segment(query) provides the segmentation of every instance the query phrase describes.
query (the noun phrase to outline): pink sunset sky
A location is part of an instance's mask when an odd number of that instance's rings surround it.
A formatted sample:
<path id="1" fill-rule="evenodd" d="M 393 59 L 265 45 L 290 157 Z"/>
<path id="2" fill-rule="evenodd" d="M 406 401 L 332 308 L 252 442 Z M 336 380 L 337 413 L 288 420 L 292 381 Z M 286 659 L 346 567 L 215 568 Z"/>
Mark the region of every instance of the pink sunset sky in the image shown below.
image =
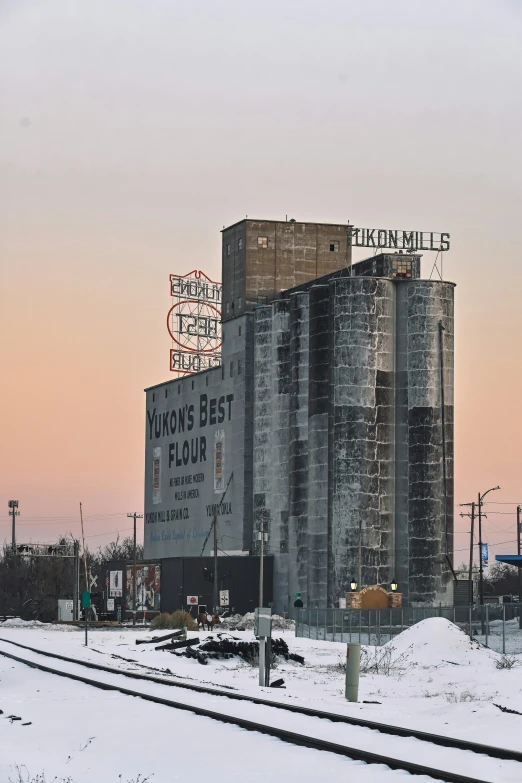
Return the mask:
<path id="1" fill-rule="evenodd" d="M 63 0 L 0 0 L 0 178 L 1 382 L 0 539 L 10 538 L 8 499 L 19 499 L 18 540 L 51 541 L 64 532 L 80 536 L 79 501 L 83 503 L 88 545 L 93 548 L 130 533 L 129 511 L 143 512 L 144 388 L 168 379 L 169 336 L 164 322 L 170 304 L 168 275 L 201 268 L 213 279 L 220 279 L 220 228 L 245 217 L 347 222 L 360 226 L 451 232 L 452 250 L 444 257 L 444 277 L 456 283 L 456 504 L 500 483 L 501 491 L 489 494 L 484 537 L 495 553 L 514 551 L 516 503 L 522 502 L 521 329 L 522 98 L 522 7 L 516 0 L 355 1 L 269 0 L 258 1 L 98 0 L 76 4 Z M 455 565 L 467 559 L 469 521 L 456 516 Z M 422 274 L 429 276 L 433 257 L 425 253 Z"/>

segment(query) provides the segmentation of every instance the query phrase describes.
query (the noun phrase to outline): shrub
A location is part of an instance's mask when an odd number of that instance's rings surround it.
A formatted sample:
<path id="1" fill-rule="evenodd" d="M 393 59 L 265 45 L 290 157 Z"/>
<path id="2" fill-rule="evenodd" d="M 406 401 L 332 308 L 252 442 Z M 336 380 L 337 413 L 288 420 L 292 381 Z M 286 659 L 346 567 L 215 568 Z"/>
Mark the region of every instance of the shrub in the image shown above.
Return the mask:
<path id="1" fill-rule="evenodd" d="M 161 630 L 165 629 L 170 630 L 181 629 L 185 627 L 191 631 L 197 630 L 197 624 L 190 613 L 182 610 L 179 610 L 171 614 L 167 613 L 162 613 L 156 616 L 152 621 L 150 625 L 151 629 L 156 630 Z"/>
<path id="2" fill-rule="evenodd" d="M 522 665 L 522 661 L 518 656 L 506 654 L 502 654 L 500 658 L 496 660 L 495 665 L 497 669 L 511 669 L 516 667 Z"/>
<path id="3" fill-rule="evenodd" d="M 170 629 L 171 615 L 168 613 L 160 613 L 159 615 L 155 616 L 153 620 L 151 621 L 150 626 L 153 630 L 164 629 Z"/>
<path id="4" fill-rule="evenodd" d="M 474 691 L 466 690 L 459 694 L 455 693 L 446 693 L 445 696 L 447 702 L 457 704 L 455 703 L 471 702 L 479 700 L 476 695 Z"/>
<path id="5" fill-rule="evenodd" d="M 182 628 L 187 627 L 188 630 L 193 631 L 197 630 L 198 627 L 196 622 L 190 613 L 183 610 L 179 610 L 170 615 L 171 621 L 170 628 L 174 629 L 178 629 Z"/>
<path id="6" fill-rule="evenodd" d="M 384 647 L 376 648 L 372 652 L 371 648 L 366 648 L 361 648 L 360 672 L 367 674 L 378 674 L 388 676 L 395 672 L 402 675 L 408 668 L 407 663 L 407 651 L 394 658 L 395 649 L 392 647 Z"/>

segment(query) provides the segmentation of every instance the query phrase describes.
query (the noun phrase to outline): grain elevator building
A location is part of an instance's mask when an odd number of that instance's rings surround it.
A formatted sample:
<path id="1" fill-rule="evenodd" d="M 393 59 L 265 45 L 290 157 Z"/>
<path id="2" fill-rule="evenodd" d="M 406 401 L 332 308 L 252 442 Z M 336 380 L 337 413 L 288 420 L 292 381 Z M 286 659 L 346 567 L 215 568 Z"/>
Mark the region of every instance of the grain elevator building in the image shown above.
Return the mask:
<path id="1" fill-rule="evenodd" d="M 406 603 L 452 602 L 453 518 L 453 283 L 420 278 L 420 255 L 415 252 L 383 252 L 353 265 L 347 225 L 244 220 L 222 231 L 222 366 L 146 389 L 145 558 L 199 557 L 214 514 L 218 514 L 219 548 L 231 555 L 257 551 L 257 531 L 261 523 L 268 532 L 267 552 L 274 557 L 274 606 L 277 611 L 289 610 L 298 591 L 307 607 L 335 606 L 355 576 L 361 586 L 390 583 L 395 577 Z"/>

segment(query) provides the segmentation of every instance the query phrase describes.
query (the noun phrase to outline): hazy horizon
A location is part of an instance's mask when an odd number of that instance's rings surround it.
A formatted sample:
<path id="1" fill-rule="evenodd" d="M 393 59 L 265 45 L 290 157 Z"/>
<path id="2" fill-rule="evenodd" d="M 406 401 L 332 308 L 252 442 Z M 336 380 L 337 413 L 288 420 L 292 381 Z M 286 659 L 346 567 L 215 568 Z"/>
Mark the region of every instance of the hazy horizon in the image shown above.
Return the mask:
<path id="1" fill-rule="evenodd" d="M 202 268 L 212 279 L 221 279 L 220 228 L 245 217 L 308 220 L 383 228 L 451 232 L 452 249 L 444 258 L 444 278 L 456 282 L 455 427 L 455 503 L 474 501 L 478 492 L 500 484 L 502 490 L 489 495 L 483 537 L 497 553 L 515 551 L 515 504 L 522 504 L 520 387 L 522 383 L 518 297 L 521 283 L 519 234 L 522 166 L 520 148 L 522 6 L 509 0 L 420 3 L 410 0 L 354 2 L 209 2 L 116 0 L 78 5 L 61 0 L 0 2 L 0 265 L 2 286 L 1 339 L 3 361 L 0 538 L 10 540 L 9 498 L 19 499 L 18 540 L 51 541 L 66 531 L 80 537 L 79 502 L 83 503 L 88 544 L 93 548 L 130 531 L 129 511 L 143 512 L 143 473 L 146 387 L 168 380 L 170 339 L 164 322 L 170 305 L 168 275 Z M 469 523 L 455 510 L 455 565 L 469 558 Z M 434 258 L 425 252 L 422 275 L 428 277 Z"/>

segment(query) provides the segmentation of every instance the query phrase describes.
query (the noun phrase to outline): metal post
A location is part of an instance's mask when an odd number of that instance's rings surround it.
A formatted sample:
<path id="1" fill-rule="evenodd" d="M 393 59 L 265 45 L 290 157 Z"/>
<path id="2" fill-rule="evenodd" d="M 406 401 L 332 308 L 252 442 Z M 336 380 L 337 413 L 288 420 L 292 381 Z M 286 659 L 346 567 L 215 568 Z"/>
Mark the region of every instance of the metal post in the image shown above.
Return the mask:
<path id="1" fill-rule="evenodd" d="M 78 621 L 78 607 L 79 597 L 78 593 L 79 567 L 79 542 L 75 540 L 73 550 L 73 621 Z"/>
<path id="2" fill-rule="evenodd" d="M 311 609 L 309 606 L 308 611 L 308 638 L 311 638 Z"/>
<path id="3" fill-rule="evenodd" d="M 353 612 L 354 611 L 350 610 L 349 617 L 349 639 L 351 643 L 352 627 L 352 618 Z"/>
<path id="4" fill-rule="evenodd" d="M 133 528 L 134 532 L 133 543 L 133 626 L 137 625 L 136 624 L 136 613 L 137 609 L 136 604 L 136 515 L 134 512 L 133 516 L 134 524 Z"/>
<path id="5" fill-rule="evenodd" d="M 88 644 L 88 618 L 87 620 L 88 615 L 87 610 L 90 607 L 84 607 L 85 627 L 85 645 L 87 648 Z"/>
<path id="6" fill-rule="evenodd" d="M 517 553 L 519 557 L 521 554 L 521 506 L 517 506 Z M 518 607 L 519 611 L 519 628 L 522 628 L 522 614 L 520 610 L 522 606 L 522 568 L 519 567 L 518 575 L 519 597 L 519 603 Z"/>
<path id="7" fill-rule="evenodd" d="M 469 611 L 469 634 L 471 640 L 473 638 L 472 629 L 472 608 L 470 604 Z"/>
<path id="8" fill-rule="evenodd" d="M 359 644 L 361 644 L 361 640 L 362 624 L 362 609 L 359 609 Z"/>
<path id="9" fill-rule="evenodd" d="M 489 604 L 486 604 L 485 608 L 486 610 L 486 615 L 485 642 L 485 646 L 488 647 L 489 624 Z"/>
<path id="10" fill-rule="evenodd" d="M 502 651 L 504 655 L 505 653 L 505 624 L 506 620 L 505 615 L 505 604 L 503 604 L 502 609 Z"/>
<path id="11" fill-rule="evenodd" d="M 343 643 L 344 639 L 344 618 L 345 620 L 344 610 L 341 610 L 341 643 Z"/>
<path id="12" fill-rule="evenodd" d="M 265 685 L 268 687 L 270 684 L 270 679 L 271 657 L 271 641 L 272 641 L 271 637 L 267 637 L 266 642 L 265 667 Z"/>
<path id="13" fill-rule="evenodd" d="M 381 644 L 381 640 L 380 619 L 380 610 L 378 609 L 376 610 L 377 616 L 377 640 L 379 647 Z"/>
<path id="14" fill-rule="evenodd" d="M 519 611 L 522 606 L 522 568 L 519 567 L 518 572 L 518 627 L 522 629 L 522 613 Z M 522 510 L 519 505 L 517 507 L 517 554 L 520 558 L 520 513 Z"/>
<path id="15" fill-rule="evenodd" d="M 355 643 L 347 645 L 346 662 L 345 691 L 345 698 L 351 702 L 358 702 L 359 671 L 360 669 L 360 644 Z"/>
<path id="16" fill-rule="evenodd" d="M 265 683 L 265 651 L 266 637 L 259 637 L 259 685 L 264 687 Z"/>
<path id="17" fill-rule="evenodd" d="M 127 513 L 127 517 L 133 518 L 133 528 L 134 532 L 133 543 L 133 587 L 132 591 L 133 603 L 133 626 L 137 625 L 136 624 L 137 602 L 136 595 L 136 571 L 137 567 L 136 562 L 136 550 L 137 546 L 136 539 L 136 522 L 137 518 L 143 518 L 143 514 L 137 514 L 137 512 Z"/>

